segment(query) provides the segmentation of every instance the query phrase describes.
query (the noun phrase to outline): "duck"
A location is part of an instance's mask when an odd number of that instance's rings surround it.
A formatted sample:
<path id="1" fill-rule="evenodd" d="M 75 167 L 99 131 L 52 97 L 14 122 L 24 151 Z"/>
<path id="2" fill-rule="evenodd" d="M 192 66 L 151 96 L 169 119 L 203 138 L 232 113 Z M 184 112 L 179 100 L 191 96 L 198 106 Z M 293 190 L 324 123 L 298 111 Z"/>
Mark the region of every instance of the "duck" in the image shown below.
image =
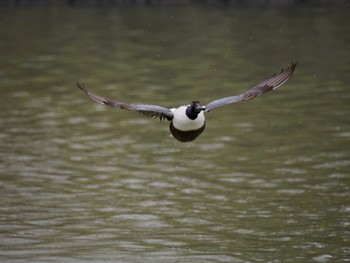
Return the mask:
<path id="1" fill-rule="evenodd" d="M 275 74 L 243 93 L 238 95 L 226 97 L 214 100 L 202 106 L 199 100 L 193 100 L 190 104 L 180 106 L 176 108 L 168 108 L 156 105 L 142 104 L 134 104 L 126 103 L 96 95 L 86 89 L 84 83 L 76 83 L 77 87 L 87 95 L 90 99 L 99 104 L 121 109 L 138 112 L 146 116 L 153 118 L 159 118 L 161 122 L 166 120 L 170 122 L 169 129 L 172 136 L 177 140 L 181 142 L 190 142 L 194 140 L 205 131 L 206 123 L 205 114 L 219 107 L 238 102 L 248 101 L 256 97 L 277 89 L 290 79 L 293 74 L 297 64 L 293 62 L 286 69 L 282 69 L 280 73 Z"/>

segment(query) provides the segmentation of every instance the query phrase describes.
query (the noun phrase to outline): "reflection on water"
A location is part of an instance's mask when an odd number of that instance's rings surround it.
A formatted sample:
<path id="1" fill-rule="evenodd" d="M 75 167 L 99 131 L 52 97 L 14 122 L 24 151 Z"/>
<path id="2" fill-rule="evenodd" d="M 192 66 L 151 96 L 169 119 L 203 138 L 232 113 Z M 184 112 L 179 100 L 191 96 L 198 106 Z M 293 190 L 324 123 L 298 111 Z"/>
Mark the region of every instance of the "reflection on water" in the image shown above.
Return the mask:
<path id="1" fill-rule="evenodd" d="M 346 11 L 318 9 L 269 10 L 173 9 L 70 9 L 56 9 L 1 10 L 0 43 L 1 62 L 0 75 L 1 126 L 0 181 L 1 205 L 0 260 L 5 261 L 66 261 L 179 262 L 285 262 L 349 262 L 349 192 L 349 90 L 348 15 Z M 295 76 L 277 92 L 251 101 L 215 110 L 207 116 L 207 129 L 195 142 L 182 144 L 170 137 L 167 124 L 132 113 L 92 104 L 73 84 L 80 80 L 97 93 L 128 102 L 158 103 L 170 107 L 198 99 L 205 103 L 216 98 L 240 93 L 294 60 L 300 61 Z"/>

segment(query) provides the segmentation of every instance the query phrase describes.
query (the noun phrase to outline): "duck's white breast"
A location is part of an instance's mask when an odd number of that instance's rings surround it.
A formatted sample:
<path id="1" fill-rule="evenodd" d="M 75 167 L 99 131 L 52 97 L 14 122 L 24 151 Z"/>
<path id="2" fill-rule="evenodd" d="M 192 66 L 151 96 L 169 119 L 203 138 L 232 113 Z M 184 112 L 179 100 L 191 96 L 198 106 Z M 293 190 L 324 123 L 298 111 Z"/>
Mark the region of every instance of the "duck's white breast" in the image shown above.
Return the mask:
<path id="1" fill-rule="evenodd" d="M 201 111 L 198 115 L 196 119 L 192 120 L 186 115 L 186 112 L 187 106 L 179 106 L 181 107 L 174 109 L 170 109 L 172 110 L 174 115 L 172 120 L 174 127 L 178 129 L 179 130 L 185 131 L 196 130 L 200 128 L 204 125 L 205 121 L 205 117 L 203 111 Z"/>

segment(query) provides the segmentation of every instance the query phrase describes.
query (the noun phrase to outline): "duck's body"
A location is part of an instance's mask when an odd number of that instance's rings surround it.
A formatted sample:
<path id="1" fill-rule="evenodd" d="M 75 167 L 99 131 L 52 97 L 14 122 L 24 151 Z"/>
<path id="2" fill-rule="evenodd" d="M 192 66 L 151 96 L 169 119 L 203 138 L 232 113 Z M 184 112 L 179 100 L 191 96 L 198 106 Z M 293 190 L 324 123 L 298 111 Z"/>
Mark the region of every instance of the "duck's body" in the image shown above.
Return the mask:
<path id="1" fill-rule="evenodd" d="M 124 103 L 101 97 L 86 90 L 83 84 L 76 83 L 81 90 L 85 92 L 87 96 L 97 103 L 128 110 L 137 111 L 153 118 L 159 118 L 163 122 L 166 118 L 170 123 L 170 131 L 174 138 L 181 142 L 190 142 L 197 138 L 204 130 L 206 125 L 204 114 L 218 107 L 237 102 L 249 100 L 255 97 L 277 88 L 286 82 L 292 75 L 296 66 L 296 63 L 292 63 L 292 65 L 285 70 L 282 70 L 281 73 L 273 75 L 272 77 L 262 82 L 253 88 L 242 94 L 235 96 L 227 97 L 213 101 L 204 106 L 200 105 L 199 101 L 194 101 L 189 105 L 185 105 L 175 108 L 170 109 L 155 105 L 131 104 Z"/>
<path id="2" fill-rule="evenodd" d="M 171 134 L 178 140 L 182 142 L 187 142 L 192 141 L 198 137 L 205 129 L 205 123 L 204 108 L 200 108 L 199 102 L 193 101 L 192 105 L 182 106 L 170 110 L 173 112 L 173 118 L 169 126 Z M 195 105 L 197 105 L 199 108 L 196 113 Z"/>

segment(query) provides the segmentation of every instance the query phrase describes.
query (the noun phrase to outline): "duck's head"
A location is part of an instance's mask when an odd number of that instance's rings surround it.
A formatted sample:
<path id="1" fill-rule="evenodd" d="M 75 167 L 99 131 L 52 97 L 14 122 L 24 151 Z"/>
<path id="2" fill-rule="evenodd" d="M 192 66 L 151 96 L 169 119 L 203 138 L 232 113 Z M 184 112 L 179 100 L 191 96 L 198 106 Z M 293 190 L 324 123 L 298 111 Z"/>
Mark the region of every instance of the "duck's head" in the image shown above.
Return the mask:
<path id="1" fill-rule="evenodd" d="M 199 101 L 192 101 L 191 105 L 188 106 L 186 110 L 186 114 L 189 118 L 193 120 L 197 118 L 197 117 L 200 112 L 206 110 L 204 109 L 206 108 L 201 106 Z"/>
<path id="2" fill-rule="evenodd" d="M 192 101 L 192 104 L 190 106 L 191 109 L 194 113 L 199 114 L 200 112 L 205 110 L 205 108 L 201 106 L 199 101 Z"/>

